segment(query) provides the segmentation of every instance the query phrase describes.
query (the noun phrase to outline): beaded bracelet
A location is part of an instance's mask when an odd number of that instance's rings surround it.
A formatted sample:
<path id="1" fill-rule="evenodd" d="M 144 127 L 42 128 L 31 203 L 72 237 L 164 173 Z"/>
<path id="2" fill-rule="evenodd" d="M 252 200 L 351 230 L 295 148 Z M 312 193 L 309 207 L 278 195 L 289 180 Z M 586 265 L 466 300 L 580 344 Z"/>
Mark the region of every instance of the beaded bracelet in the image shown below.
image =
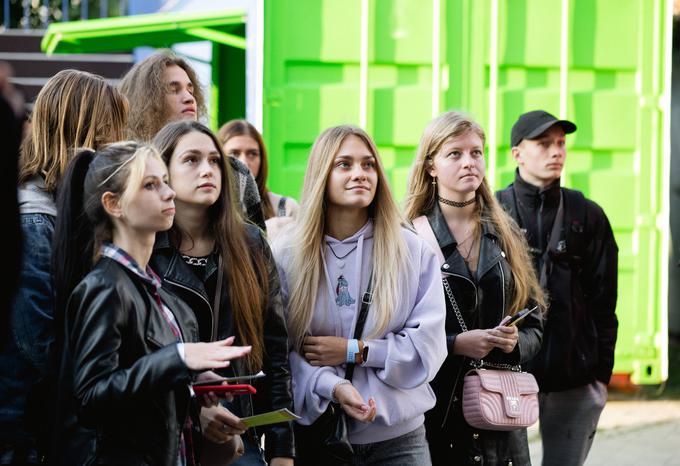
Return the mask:
<path id="1" fill-rule="evenodd" d="M 350 381 L 346 379 L 342 379 L 335 383 L 333 387 L 331 395 L 331 399 L 332 401 L 337 403 L 338 401 L 335 394 L 336 394 L 336 389 L 341 385 L 347 384 L 351 384 L 351 382 Z"/>

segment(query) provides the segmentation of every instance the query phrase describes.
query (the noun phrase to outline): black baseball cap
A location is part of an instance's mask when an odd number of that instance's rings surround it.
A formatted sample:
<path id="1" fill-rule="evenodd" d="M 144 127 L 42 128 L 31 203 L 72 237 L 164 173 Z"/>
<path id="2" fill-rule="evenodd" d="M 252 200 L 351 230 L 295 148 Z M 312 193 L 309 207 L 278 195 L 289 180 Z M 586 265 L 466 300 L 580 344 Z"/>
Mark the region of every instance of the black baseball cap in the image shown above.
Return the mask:
<path id="1" fill-rule="evenodd" d="M 566 134 L 574 133 L 577 128 L 575 124 L 567 120 L 559 120 L 551 114 L 542 110 L 536 110 L 522 114 L 514 124 L 511 131 L 511 141 L 512 147 L 519 145 L 523 139 L 533 139 L 539 136 L 555 124 L 560 125 Z"/>

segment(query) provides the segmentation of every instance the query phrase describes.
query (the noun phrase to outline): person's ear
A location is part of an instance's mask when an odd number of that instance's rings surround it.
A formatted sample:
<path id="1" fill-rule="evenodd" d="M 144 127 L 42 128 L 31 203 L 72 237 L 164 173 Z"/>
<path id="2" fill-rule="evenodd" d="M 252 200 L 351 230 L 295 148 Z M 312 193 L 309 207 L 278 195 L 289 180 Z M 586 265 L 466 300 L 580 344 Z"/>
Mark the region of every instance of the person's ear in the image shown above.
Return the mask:
<path id="1" fill-rule="evenodd" d="M 517 162 L 518 165 L 521 165 L 523 163 L 522 158 L 522 151 L 519 146 L 513 146 L 511 150 L 512 155 L 513 159 Z"/>
<path id="2" fill-rule="evenodd" d="M 108 191 L 102 194 L 101 201 L 102 205 L 107 214 L 112 217 L 117 218 L 122 218 L 123 213 L 118 195 Z"/>
<path id="3" fill-rule="evenodd" d="M 427 156 L 424 161 L 425 169 L 429 175 L 433 178 L 436 178 L 437 174 L 437 172 L 434 163 L 433 156 Z"/>

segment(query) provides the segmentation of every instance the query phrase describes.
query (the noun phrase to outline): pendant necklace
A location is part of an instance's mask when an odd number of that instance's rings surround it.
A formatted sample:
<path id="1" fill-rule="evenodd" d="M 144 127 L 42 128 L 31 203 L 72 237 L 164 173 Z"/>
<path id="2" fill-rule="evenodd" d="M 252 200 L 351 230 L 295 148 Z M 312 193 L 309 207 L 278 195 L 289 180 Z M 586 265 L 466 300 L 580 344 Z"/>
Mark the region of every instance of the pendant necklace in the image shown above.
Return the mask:
<path id="1" fill-rule="evenodd" d="M 337 260 L 337 264 L 338 268 L 342 269 L 345 265 L 345 261 L 343 259 L 350 255 L 358 246 L 358 243 L 345 254 L 341 256 L 338 256 L 333 249 L 330 244 L 326 243 L 333 255 Z"/>
<path id="2" fill-rule="evenodd" d="M 467 252 L 467 254 L 463 255 L 462 251 L 459 246 L 461 245 L 457 245 L 457 247 L 465 263 L 468 267 L 469 269 L 469 260 L 475 245 L 476 241 L 474 238 Z M 473 235 L 469 236 L 472 237 Z"/>
<path id="3" fill-rule="evenodd" d="M 471 255 L 475 245 L 476 241 L 476 227 L 472 229 L 472 233 L 469 233 L 463 241 L 459 242 L 456 246 L 461 256 L 469 269 L 469 259 Z M 472 241 L 466 254 L 463 254 L 463 248 L 461 248 L 467 241 L 471 239 L 472 237 Z M 467 234 L 470 230 L 468 228 Z"/>
<path id="4" fill-rule="evenodd" d="M 336 296 L 335 301 L 338 306 L 352 306 L 356 301 L 351 295 L 349 291 L 349 282 L 342 274 L 338 277 L 335 290 Z M 331 245 L 327 243 L 328 246 L 331 252 L 337 261 L 337 266 L 339 269 L 343 269 L 345 265 L 344 259 L 352 253 L 358 247 L 358 243 L 345 254 L 341 256 L 337 255 Z"/>

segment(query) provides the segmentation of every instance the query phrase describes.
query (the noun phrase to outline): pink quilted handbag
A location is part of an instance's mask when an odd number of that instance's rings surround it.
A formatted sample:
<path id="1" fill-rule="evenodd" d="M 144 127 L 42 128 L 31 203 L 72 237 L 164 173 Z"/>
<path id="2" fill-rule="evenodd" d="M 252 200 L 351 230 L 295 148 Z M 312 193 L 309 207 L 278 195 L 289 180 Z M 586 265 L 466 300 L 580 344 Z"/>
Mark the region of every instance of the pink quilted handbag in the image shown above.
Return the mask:
<path id="1" fill-rule="evenodd" d="M 478 368 L 470 370 L 464 377 L 463 394 L 463 412 L 465 420 L 472 426 L 480 429 L 489 430 L 508 431 L 531 426 L 537 421 L 539 413 L 538 394 L 539 389 L 535 378 L 530 373 L 507 370 L 499 370 Z"/>

